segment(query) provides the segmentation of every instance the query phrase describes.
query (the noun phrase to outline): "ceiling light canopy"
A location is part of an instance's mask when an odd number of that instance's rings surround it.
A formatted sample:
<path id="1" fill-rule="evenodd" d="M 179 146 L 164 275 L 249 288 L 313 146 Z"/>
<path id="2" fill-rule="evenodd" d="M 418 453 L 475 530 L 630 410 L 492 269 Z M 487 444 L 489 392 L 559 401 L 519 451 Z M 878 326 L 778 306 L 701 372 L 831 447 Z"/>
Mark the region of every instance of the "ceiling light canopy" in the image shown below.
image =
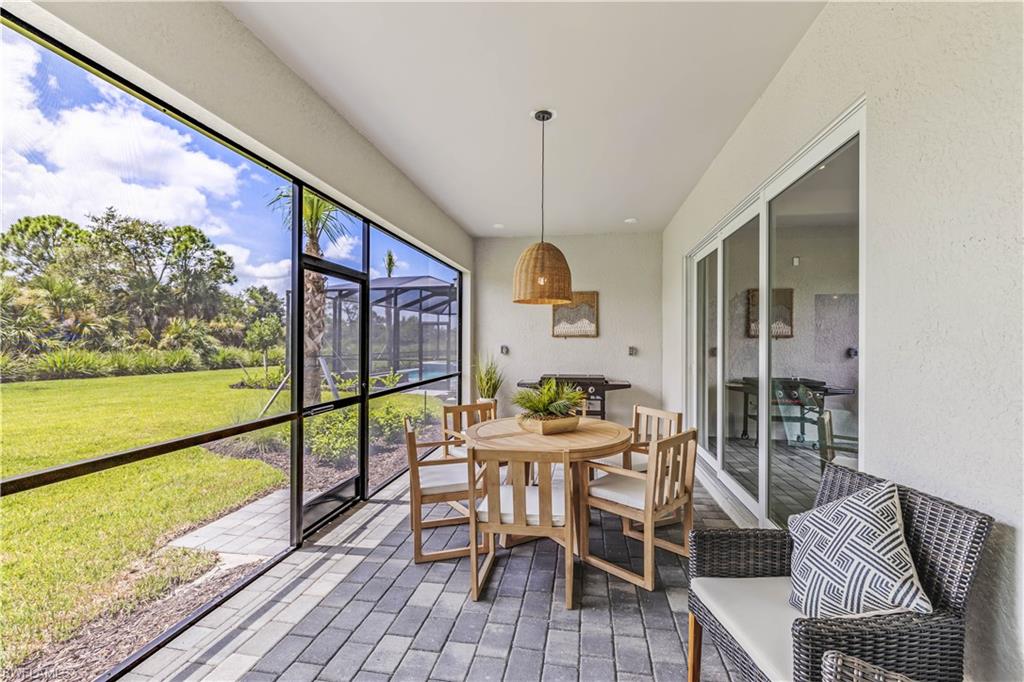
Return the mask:
<path id="1" fill-rule="evenodd" d="M 541 219 L 541 240 L 529 246 L 519 257 L 515 266 L 513 278 L 513 299 L 514 303 L 533 304 L 553 304 L 570 303 L 572 299 L 571 271 L 563 254 L 555 245 L 544 241 L 544 226 L 545 139 L 546 123 L 554 117 L 550 110 L 539 110 L 534 113 L 534 118 L 541 123 L 541 192 L 540 197 Z"/>

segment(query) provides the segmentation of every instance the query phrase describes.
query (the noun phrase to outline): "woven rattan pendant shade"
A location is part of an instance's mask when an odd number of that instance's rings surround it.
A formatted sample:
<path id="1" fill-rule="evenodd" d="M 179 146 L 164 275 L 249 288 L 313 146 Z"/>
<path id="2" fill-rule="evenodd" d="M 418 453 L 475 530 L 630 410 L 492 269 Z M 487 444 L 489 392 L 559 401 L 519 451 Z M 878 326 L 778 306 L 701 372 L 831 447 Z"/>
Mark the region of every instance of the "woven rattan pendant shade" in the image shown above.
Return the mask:
<path id="1" fill-rule="evenodd" d="M 559 304 L 572 303 L 572 293 L 571 273 L 565 257 L 557 247 L 544 241 L 545 137 L 545 124 L 553 118 L 554 114 L 550 111 L 542 109 L 533 113 L 534 118 L 541 123 L 541 185 L 540 200 L 541 240 L 527 247 L 519 257 L 515 266 L 513 277 L 513 302 L 523 304 Z"/>
<path id="2" fill-rule="evenodd" d="M 529 246 L 519 257 L 514 270 L 513 283 L 513 302 L 527 304 L 555 304 L 570 303 L 572 299 L 571 273 L 565 257 L 557 247 L 548 242 L 538 242 Z"/>

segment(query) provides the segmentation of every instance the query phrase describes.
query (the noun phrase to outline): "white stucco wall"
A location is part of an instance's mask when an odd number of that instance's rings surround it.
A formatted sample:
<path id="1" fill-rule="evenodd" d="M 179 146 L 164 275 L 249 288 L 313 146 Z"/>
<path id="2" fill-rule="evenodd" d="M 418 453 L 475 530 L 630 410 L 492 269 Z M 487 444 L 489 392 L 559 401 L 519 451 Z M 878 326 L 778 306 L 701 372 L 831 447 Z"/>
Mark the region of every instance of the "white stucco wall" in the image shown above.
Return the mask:
<path id="1" fill-rule="evenodd" d="M 468 270 L 472 267 L 472 239 L 353 127 L 283 63 L 239 21 L 218 3 L 182 2 L 160 3 L 138 2 L 10 2 L 7 9 L 135 83 L 304 180 L 323 189 L 432 252 Z"/>
<path id="2" fill-rule="evenodd" d="M 1007 681 L 1024 679 L 1020 638 L 1024 604 L 1021 539 L 1022 525 L 1022 194 L 1022 6 L 1018 4 L 887 4 L 828 4 L 664 231 L 662 283 L 665 404 L 681 410 L 684 400 L 683 255 L 734 206 L 861 95 L 867 97 L 866 172 L 865 332 L 860 401 L 868 441 L 861 468 L 990 513 L 998 521 L 973 597 L 968 634 L 968 678 Z"/>
<path id="3" fill-rule="evenodd" d="M 658 406 L 661 394 L 661 330 L 659 233 L 596 235 L 550 238 L 564 253 L 572 271 L 574 291 L 599 291 L 599 337 L 564 339 L 551 337 L 552 306 L 512 304 L 512 273 L 519 254 L 536 239 L 490 238 L 476 240 L 476 262 L 474 327 L 477 353 L 493 355 L 501 364 L 507 380 L 499 396 L 499 410 L 504 416 L 516 413 L 509 400 L 519 379 L 536 379 L 544 373 L 602 374 L 610 378 L 629 380 L 633 388 L 608 393 L 608 418 L 628 424 L 633 403 Z M 509 345 L 509 356 L 499 355 L 499 347 Z M 628 356 L 628 346 L 637 346 L 638 355 Z"/>

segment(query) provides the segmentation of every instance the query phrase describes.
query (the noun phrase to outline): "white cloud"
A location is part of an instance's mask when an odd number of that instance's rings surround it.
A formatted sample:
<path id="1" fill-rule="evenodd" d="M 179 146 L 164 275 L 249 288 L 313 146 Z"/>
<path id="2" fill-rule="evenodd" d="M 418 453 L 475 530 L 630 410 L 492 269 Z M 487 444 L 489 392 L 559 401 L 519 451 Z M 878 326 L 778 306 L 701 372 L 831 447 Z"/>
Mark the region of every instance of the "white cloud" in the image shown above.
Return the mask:
<path id="1" fill-rule="evenodd" d="M 53 213 L 81 222 L 110 206 L 141 219 L 195 225 L 211 236 L 228 234 L 231 228 L 209 209 L 208 196 L 226 200 L 238 194 L 240 170 L 193 148 L 193 137 L 144 116 L 145 105 L 117 88 L 91 75 L 88 80 L 103 98 L 101 102 L 64 109 L 49 120 L 39 108 L 36 90 L 31 80 L 40 65 L 40 48 L 19 38 L 3 41 L 4 65 L 2 72 L 3 103 L 2 224 L 4 228 L 22 216 Z M 56 79 L 51 76 L 48 82 L 52 86 Z"/>
<path id="2" fill-rule="evenodd" d="M 257 286 L 264 285 L 281 294 L 290 286 L 291 263 L 290 259 L 284 259 L 259 263 L 250 262 L 252 253 L 250 249 L 234 244 L 218 244 L 218 247 L 230 255 L 234 261 L 234 272 L 238 278 L 238 282 L 231 288 L 238 291 L 250 286 Z"/>
<path id="3" fill-rule="evenodd" d="M 47 83 L 48 87 L 55 90 L 60 88 L 59 82 L 56 76 L 52 74 L 48 76 Z"/>
<path id="4" fill-rule="evenodd" d="M 230 204 L 231 209 L 236 210 L 242 206 L 242 201 L 238 200 L 233 200 Z"/>
<path id="5" fill-rule="evenodd" d="M 355 248 L 361 244 L 357 238 L 347 235 L 342 235 L 337 239 L 329 243 L 324 251 L 324 257 L 331 260 L 339 261 L 346 260 L 358 263 L 361 258 L 361 254 L 355 254 Z"/>

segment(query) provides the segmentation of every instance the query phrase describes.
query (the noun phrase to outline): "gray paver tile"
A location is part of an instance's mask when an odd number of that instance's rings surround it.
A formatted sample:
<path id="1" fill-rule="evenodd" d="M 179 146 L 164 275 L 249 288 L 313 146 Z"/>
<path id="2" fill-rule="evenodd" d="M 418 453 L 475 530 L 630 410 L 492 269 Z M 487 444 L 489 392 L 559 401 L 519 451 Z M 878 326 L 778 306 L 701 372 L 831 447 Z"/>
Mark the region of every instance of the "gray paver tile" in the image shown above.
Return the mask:
<path id="1" fill-rule="evenodd" d="M 397 669 L 412 642 L 412 638 L 393 635 L 385 635 L 379 642 L 363 664 L 363 668 L 369 671 L 390 674 Z"/>
<path id="2" fill-rule="evenodd" d="M 440 653 L 431 675 L 432 678 L 452 682 L 462 682 L 469 670 L 473 657 L 475 648 L 473 644 L 450 641 L 446 644 Z"/>
<path id="3" fill-rule="evenodd" d="M 616 667 L 619 672 L 650 675 L 652 671 L 646 640 L 638 637 L 619 636 L 615 634 L 614 641 Z"/>
<path id="4" fill-rule="evenodd" d="M 507 682 L 533 682 L 541 679 L 543 658 L 537 651 L 513 648 L 509 657 L 504 678 Z"/>
<path id="5" fill-rule="evenodd" d="M 578 671 L 576 667 L 571 667 L 546 663 L 543 667 L 542 675 L 541 679 L 545 682 L 577 682 L 578 678 Z"/>
<path id="6" fill-rule="evenodd" d="M 488 623 L 484 628 L 478 644 L 476 655 L 492 657 L 504 659 L 508 654 L 511 647 L 516 627 L 510 624 L 494 623 Z"/>
<path id="7" fill-rule="evenodd" d="M 438 657 L 438 653 L 411 649 L 406 654 L 392 679 L 396 682 L 422 682 L 428 679 Z"/>
<path id="8" fill-rule="evenodd" d="M 503 679 L 503 675 L 505 671 L 506 661 L 504 658 L 493 658 L 479 655 L 474 658 L 466 679 L 475 682 L 499 682 Z"/>

